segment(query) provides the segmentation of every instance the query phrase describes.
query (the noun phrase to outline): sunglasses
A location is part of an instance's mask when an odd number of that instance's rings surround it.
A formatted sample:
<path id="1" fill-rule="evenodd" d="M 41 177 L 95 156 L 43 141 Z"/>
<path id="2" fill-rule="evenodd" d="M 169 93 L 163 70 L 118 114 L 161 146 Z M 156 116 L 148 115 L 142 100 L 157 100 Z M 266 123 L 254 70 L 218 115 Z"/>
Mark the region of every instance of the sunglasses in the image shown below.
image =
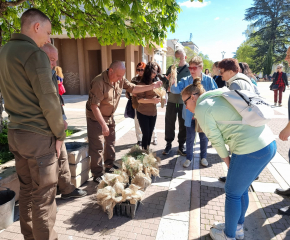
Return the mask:
<path id="1" fill-rule="evenodd" d="M 198 95 L 198 93 L 195 93 L 191 95 L 184 101 L 185 106 L 187 106 L 187 102 L 191 97 L 193 95 Z"/>
<path id="2" fill-rule="evenodd" d="M 196 66 L 194 67 L 188 67 L 189 70 L 194 70 L 194 71 L 198 69 L 200 66 Z"/>
<path id="3" fill-rule="evenodd" d="M 137 72 L 143 72 L 145 70 L 143 69 L 136 69 Z"/>

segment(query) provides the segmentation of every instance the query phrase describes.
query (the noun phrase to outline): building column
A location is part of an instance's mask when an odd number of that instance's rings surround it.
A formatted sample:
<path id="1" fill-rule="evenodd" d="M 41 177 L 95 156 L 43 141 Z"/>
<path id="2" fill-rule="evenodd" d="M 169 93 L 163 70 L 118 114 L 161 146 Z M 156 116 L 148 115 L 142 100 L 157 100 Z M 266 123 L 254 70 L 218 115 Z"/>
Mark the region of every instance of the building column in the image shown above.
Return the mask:
<path id="1" fill-rule="evenodd" d="M 86 90 L 85 83 L 85 67 L 84 50 L 84 39 L 77 39 L 77 43 L 78 61 L 78 68 L 80 83 L 80 94 L 83 95 L 84 95 Z"/>
<path id="2" fill-rule="evenodd" d="M 163 64 L 162 69 L 163 69 L 162 72 L 164 74 L 166 74 L 167 68 L 166 70 L 166 65 L 167 61 L 166 63 L 167 59 L 166 56 L 166 52 L 163 52 L 162 55 L 162 66 Z"/>
<path id="3" fill-rule="evenodd" d="M 126 78 L 130 80 L 133 78 L 134 74 L 135 67 L 134 64 L 134 52 L 133 45 L 129 45 L 125 47 L 125 54 L 126 70 Z"/>
<path id="4" fill-rule="evenodd" d="M 108 55 L 107 46 L 101 46 L 101 55 L 102 67 L 102 71 L 105 71 L 108 67 Z"/>

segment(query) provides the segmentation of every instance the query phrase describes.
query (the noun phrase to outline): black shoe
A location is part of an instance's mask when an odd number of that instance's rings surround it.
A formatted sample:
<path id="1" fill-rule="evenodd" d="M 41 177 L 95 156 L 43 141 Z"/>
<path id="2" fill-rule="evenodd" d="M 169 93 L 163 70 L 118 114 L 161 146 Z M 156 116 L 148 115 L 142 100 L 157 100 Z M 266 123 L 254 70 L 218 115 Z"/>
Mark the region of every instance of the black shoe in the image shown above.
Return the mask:
<path id="1" fill-rule="evenodd" d="M 97 186 L 102 180 L 102 178 L 100 177 L 93 177 L 93 180 L 96 184 L 97 182 Z"/>
<path id="2" fill-rule="evenodd" d="M 114 165 L 110 168 L 106 168 L 105 171 L 107 173 L 114 173 L 115 170 L 119 170 L 120 168 L 118 166 Z"/>
<path id="3" fill-rule="evenodd" d="M 60 195 L 61 193 L 59 187 L 60 186 L 57 186 L 57 190 L 56 195 Z"/>
<path id="4" fill-rule="evenodd" d="M 226 182 L 226 177 L 219 177 L 219 179 L 218 180 L 222 182 Z"/>
<path id="5" fill-rule="evenodd" d="M 288 206 L 278 209 L 278 213 L 283 215 L 287 215 L 290 216 L 290 207 Z"/>
<path id="6" fill-rule="evenodd" d="M 186 156 L 186 152 L 184 148 L 184 146 L 180 146 L 178 150 L 178 154 L 180 154 L 182 156 Z"/>
<path id="7" fill-rule="evenodd" d="M 171 151 L 172 147 L 171 144 L 167 144 L 165 149 L 164 150 L 162 154 L 164 155 L 168 155 Z"/>
<path id="8" fill-rule="evenodd" d="M 286 190 L 279 188 L 278 187 L 275 191 L 275 193 L 283 196 L 290 196 L 290 188 L 286 189 Z"/>
<path id="9" fill-rule="evenodd" d="M 79 198 L 83 197 L 87 195 L 87 192 L 83 190 L 76 188 L 74 191 L 68 194 L 62 194 L 61 197 L 63 199 L 75 198 Z"/>
<path id="10" fill-rule="evenodd" d="M 141 147 L 142 145 L 142 141 L 138 141 L 137 144 L 137 145 Z"/>

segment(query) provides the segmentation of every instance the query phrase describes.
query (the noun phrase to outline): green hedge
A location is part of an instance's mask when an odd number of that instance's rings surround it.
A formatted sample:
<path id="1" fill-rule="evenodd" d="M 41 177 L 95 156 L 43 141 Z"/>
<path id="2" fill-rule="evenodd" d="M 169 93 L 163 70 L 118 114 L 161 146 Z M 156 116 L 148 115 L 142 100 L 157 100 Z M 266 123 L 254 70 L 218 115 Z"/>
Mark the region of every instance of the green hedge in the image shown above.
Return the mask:
<path id="1" fill-rule="evenodd" d="M 8 141 L 8 137 L 7 136 L 8 132 L 7 121 L 4 121 L 3 126 L 4 124 L 4 127 L 2 133 L 0 133 L 0 165 L 14 158 L 13 154 L 9 151 Z M 68 129 L 65 131 L 67 137 L 78 131 L 75 130 Z"/>

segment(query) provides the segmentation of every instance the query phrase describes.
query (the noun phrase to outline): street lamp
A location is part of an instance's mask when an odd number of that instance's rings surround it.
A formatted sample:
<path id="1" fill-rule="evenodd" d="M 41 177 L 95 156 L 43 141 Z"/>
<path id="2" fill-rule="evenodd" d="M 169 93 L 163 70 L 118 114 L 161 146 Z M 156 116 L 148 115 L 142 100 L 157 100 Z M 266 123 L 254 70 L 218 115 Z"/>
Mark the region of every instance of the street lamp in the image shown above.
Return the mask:
<path id="1" fill-rule="evenodd" d="M 224 56 L 226 52 L 225 51 L 221 52 L 222 54 L 222 59 L 224 59 Z"/>

